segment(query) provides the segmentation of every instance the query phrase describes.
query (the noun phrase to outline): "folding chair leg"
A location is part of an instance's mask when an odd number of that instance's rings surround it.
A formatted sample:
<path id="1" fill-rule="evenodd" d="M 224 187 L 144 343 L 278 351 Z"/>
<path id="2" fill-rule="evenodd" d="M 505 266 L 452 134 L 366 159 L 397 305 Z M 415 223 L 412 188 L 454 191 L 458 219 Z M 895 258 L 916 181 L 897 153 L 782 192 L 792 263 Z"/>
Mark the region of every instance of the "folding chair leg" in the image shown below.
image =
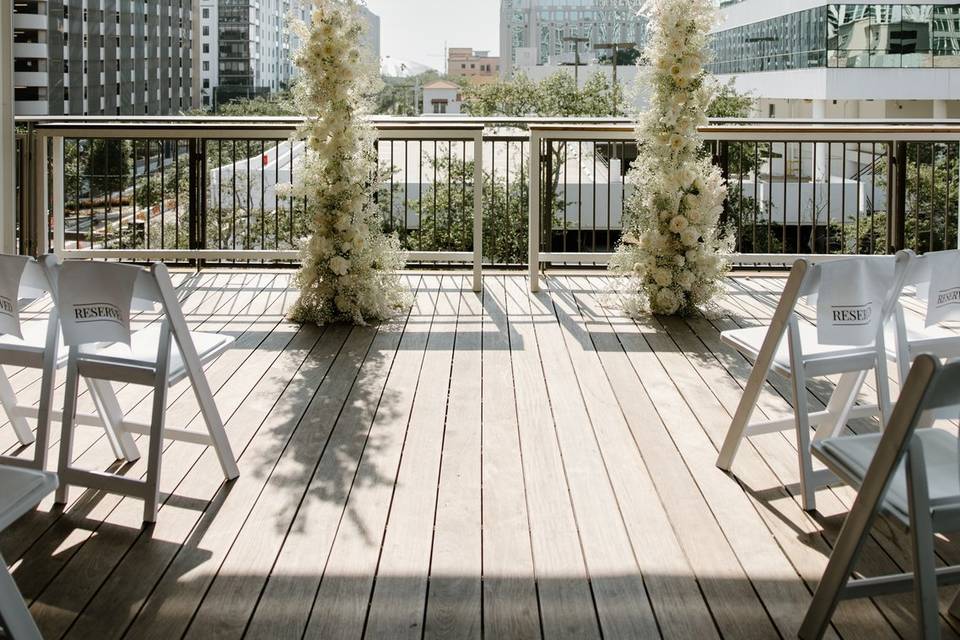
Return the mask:
<path id="1" fill-rule="evenodd" d="M 159 489 L 164 438 L 163 434 L 164 430 L 167 393 L 166 375 L 161 379 L 159 379 L 154 389 L 154 393 L 149 446 L 148 451 L 148 465 L 146 478 L 147 492 L 145 500 L 143 522 L 152 523 L 156 522 L 159 503 Z"/>
<path id="2" fill-rule="evenodd" d="M 64 408 L 61 423 L 61 436 L 59 456 L 59 467 L 61 471 L 68 469 L 72 464 L 74 436 L 74 426 L 76 414 L 78 387 L 78 374 L 75 356 L 72 352 L 68 360 L 64 394 Z M 69 484 L 62 479 L 55 494 L 55 503 L 60 504 L 66 504 L 69 497 Z"/>
<path id="3" fill-rule="evenodd" d="M 26 446 L 35 443 L 35 437 L 25 417 L 16 414 L 17 404 L 15 392 L 6 374 L 0 366 L 0 402 L 4 409 L 21 445 Z"/>
<path id="4" fill-rule="evenodd" d="M 103 380 L 90 379 L 84 378 L 103 424 L 104 430 L 116 458 L 134 462 L 140 459 L 140 453 L 130 433 L 123 429 L 123 413 L 110 382 Z"/>
<path id="5" fill-rule="evenodd" d="M 231 446 L 227 437 L 221 417 L 205 377 L 201 375 L 196 381 L 193 376 L 190 376 L 194 391 L 217 456 L 225 477 L 228 481 L 239 477 L 239 470 Z"/>
<path id="6" fill-rule="evenodd" d="M 7 636 L 13 640 L 42 640 L 42 637 L 31 615 L 15 582 L 10 574 L 2 557 L 0 557 L 0 563 L 4 563 L 0 571 L 0 618 Z"/>
<path id="7" fill-rule="evenodd" d="M 868 371 L 850 372 L 842 374 L 828 402 L 826 411 L 830 416 L 822 421 L 816 430 L 815 440 L 836 437 L 840 435 L 849 418 L 851 412 L 856 402 L 857 396 L 866 378 Z"/>
<path id="8" fill-rule="evenodd" d="M 758 398 L 765 383 L 772 359 L 770 355 L 761 353 L 758 357 L 751 372 L 717 460 L 716 466 L 725 471 L 730 471 L 735 457 L 746 432 L 750 419 L 754 412 Z"/>
<path id="9" fill-rule="evenodd" d="M 939 638 L 938 590 L 933 545 L 934 535 L 929 514 L 929 502 L 926 473 L 921 443 L 915 438 L 910 447 L 910 452 L 906 460 L 906 468 L 911 526 L 910 531 L 914 563 L 914 588 L 920 637 L 929 640 Z"/>
<path id="10" fill-rule="evenodd" d="M 798 331 L 790 330 L 788 336 L 791 364 L 793 374 L 791 380 L 792 386 L 793 408 L 796 429 L 802 509 L 812 511 L 816 509 L 815 492 L 817 487 L 812 464 L 809 412 L 806 396 L 806 377 L 804 368 L 800 360 L 801 350 Z"/>
<path id="11" fill-rule="evenodd" d="M 865 485 L 858 494 L 837 539 L 826 568 L 802 623 L 798 636 L 803 640 L 818 640 L 823 637 L 830 623 L 831 618 L 842 596 L 848 580 L 853 571 L 863 545 L 876 517 L 883 496 L 882 487 Z"/>

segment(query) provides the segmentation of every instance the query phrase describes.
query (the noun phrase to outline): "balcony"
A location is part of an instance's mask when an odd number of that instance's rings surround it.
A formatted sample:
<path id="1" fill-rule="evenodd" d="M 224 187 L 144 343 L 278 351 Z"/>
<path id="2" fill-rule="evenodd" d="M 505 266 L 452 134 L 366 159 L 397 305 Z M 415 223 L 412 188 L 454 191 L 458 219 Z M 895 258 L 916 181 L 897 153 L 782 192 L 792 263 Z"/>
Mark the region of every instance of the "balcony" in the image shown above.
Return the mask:
<path id="1" fill-rule="evenodd" d="M 22 123 L 18 236 L 23 252 L 54 250 L 66 257 L 171 263 L 189 326 L 235 335 L 237 343 L 206 370 L 240 466 L 240 479 L 223 486 L 215 454 L 197 444 L 173 443 L 165 450 L 160 513 L 156 525 L 142 528 L 140 501 L 79 490 L 63 510 L 47 502 L 0 535 L 0 548 L 45 638 L 139 637 L 597 638 L 794 637 L 856 493 L 842 485 L 818 492 L 818 513 L 801 510 L 795 444 L 789 433 L 757 436 L 744 446 L 734 479 L 714 464 L 750 371 L 750 362 L 720 342 L 719 331 L 767 323 L 785 282 L 783 268 L 801 253 L 815 260 L 912 246 L 922 251 L 956 245 L 959 177 L 943 170 L 959 157 L 953 124 L 713 122 L 704 132 L 732 190 L 726 221 L 739 233 L 735 271 L 716 315 L 686 320 L 629 320 L 612 300 L 604 264 L 617 241 L 628 188 L 622 178 L 636 150 L 629 123 L 592 121 L 379 121 L 378 155 L 386 171 L 377 193 L 387 223 L 410 251 L 411 267 L 403 276 L 416 301 L 409 314 L 377 327 L 299 326 L 284 319 L 297 294 L 292 281 L 303 205 L 278 199 L 273 185 L 297 179 L 291 121 L 43 119 Z M 830 630 L 837 637 L 914 637 L 913 601 L 908 595 L 843 603 Z M 885 526 L 874 533 L 864 554 L 864 571 L 909 570 L 909 540 Z M 81 430 L 78 463 L 93 469 L 118 467 L 99 430 Z M 766 384 L 758 411 L 769 420 L 792 415 L 787 384 Z M 180 424 L 198 420 L 199 407 L 185 386 L 172 389 L 168 411 Z M 127 141 L 129 163 L 87 162 L 94 141 Z M 129 385 L 118 390 L 124 412 L 141 418 L 150 411 L 147 393 Z M 34 374 L 10 370 L 17 393 L 39 394 Z M 946 600 L 939 620 L 945 638 L 960 634 Z M 939 538 L 939 558 L 955 562 L 957 545 Z M 825 403 L 830 389 L 814 383 L 806 390 L 814 403 Z M 146 460 L 118 469 L 132 478 L 145 474 Z M 14 436 L 5 428 L 0 435 L 5 453 L 17 452 Z M 876 420 L 852 420 L 853 432 L 877 430 Z M 135 319 L 141 327 L 155 319 L 146 311 Z"/>

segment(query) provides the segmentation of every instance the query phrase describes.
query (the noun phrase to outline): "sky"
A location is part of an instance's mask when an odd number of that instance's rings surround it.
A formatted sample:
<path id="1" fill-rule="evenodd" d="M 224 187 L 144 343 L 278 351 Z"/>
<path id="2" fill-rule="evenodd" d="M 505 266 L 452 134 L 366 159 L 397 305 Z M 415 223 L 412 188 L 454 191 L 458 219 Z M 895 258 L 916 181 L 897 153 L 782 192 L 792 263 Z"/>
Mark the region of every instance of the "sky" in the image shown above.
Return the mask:
<path id="1" fill-rule="evenodd" d="M 499 14 L 500 0 L 367 0 L 368 7 L 381 18 L 381 55 L 409 61 L 418 62 L 443 72 L 444 68 L 444 47 L 469 47 L 497 54 L 499 49 Z"/>

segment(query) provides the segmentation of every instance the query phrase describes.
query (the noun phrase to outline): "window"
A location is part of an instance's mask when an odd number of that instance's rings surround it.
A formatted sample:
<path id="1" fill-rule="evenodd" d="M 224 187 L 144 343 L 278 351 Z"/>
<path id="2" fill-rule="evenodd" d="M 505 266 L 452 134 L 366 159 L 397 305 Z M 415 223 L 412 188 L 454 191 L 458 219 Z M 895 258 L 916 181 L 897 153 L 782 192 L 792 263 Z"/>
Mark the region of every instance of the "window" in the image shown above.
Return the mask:
<path id="1" fill-rule="evenodd" d="M 444 101 L 433 101 L 433 114 L 447 114 L 447 101 L 443 100 Z"/>

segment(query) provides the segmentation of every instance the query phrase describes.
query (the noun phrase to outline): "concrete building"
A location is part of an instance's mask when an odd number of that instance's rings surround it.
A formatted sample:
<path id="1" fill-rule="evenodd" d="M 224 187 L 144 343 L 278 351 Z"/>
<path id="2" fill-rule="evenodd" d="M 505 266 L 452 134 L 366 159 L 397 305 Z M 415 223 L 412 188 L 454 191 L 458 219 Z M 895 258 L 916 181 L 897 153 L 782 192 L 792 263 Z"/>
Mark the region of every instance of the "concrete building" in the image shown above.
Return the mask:
<path id="1" fill-rule="evenodd" d="M 502 60 L 501 75 L 508 76 L 518 69 L 530 75 L 532 67 L 572 65 L 578 61 L 588 63 L 610 55 L 610 51 L 598 49 L 598 45 L 633 43 L 636 52 L 642 50 L 646 42 L 647 20 L 637 15 L 635 3 L 630 0 L 501 0 L 500 47 Z"/>
<path id="2" fill-rule="evenodd" d="M 422 111 L 423 115 L 455 115 L 461 113 L 462 102 L 461 89 L 457 84 L 447 81 L 439 80 L 428 84 L 422 88 L 423 102 Z"/>
<path id="3" fill-rule="evenodd" d="M 465 77 L 473 84 L 477 85 L 490 83 L 495 81 L 500 77 L 501 67 L 501 60 L 499 56 L 493 56 L 487 51 L 476 51 L 471 48 L 450 48 L 448 52 L 447 69 L 447 75 L 454 77 Z"/>
<path id="4" fill-rule="evenodd" d="M 192 58 L 194 15 L 192 1 L 144 0 L 125 2 L 109 0 L 4 0 L 14 4 L 14 53 L 15 111 L 21 115 L 173 115 L 194 105 Z"/>
<path id="5" fill-rule="evenodd" d="M 712 47 L 715 58 L 709 68 L 724 81 L 733 80 L 738 90 L 751 93 L 757 98 L 757 115 L 762 117 L 865 118 L 960 118 L 960 5 L 946 2 L 849 4 L 825 3 L 820 0 L 743 0 L 722 5 L 722 22 L 715 32 Z"/>
<path id="6" fill-rule="evenodd" d="M 201 51 L 202 105 L 212 107 L 235 99 L 269 95 L 287 88 L 295 78 L 298 71 L 291 58 L 301 44 L 290 28 L 290 20 L 310 21 L 310 0 L 199 0 L 201 8 Z M 372 60 L 380 60 L 380 18 L 365 7 L 361 7 L 361 14 L 368 26 L 363 35 Z"/>

